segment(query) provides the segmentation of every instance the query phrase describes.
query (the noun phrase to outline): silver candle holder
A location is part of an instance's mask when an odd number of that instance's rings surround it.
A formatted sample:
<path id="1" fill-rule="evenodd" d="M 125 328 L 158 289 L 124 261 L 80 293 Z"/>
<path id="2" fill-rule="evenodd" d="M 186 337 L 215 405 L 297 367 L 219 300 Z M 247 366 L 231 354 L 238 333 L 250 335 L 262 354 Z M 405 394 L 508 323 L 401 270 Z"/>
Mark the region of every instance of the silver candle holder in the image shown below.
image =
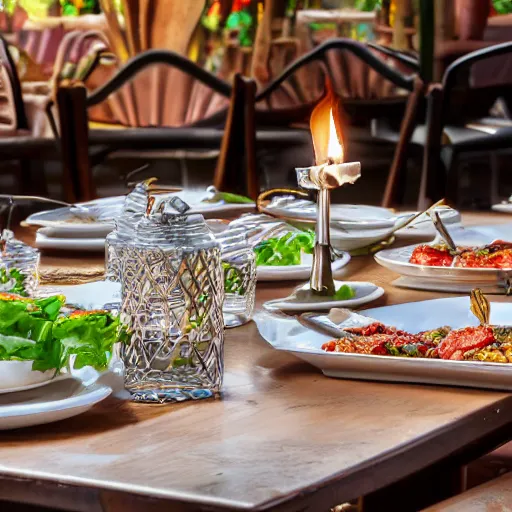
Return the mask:
<path id="1" fill-rule="evenodd" d="M 331 266 L 332 256 L 332 250 L 330 242 L 330 198 L 331 190 L 338 188 L 346 184 L 352 184 L 360 177 L 361 169 L 361 162 L 341 163 L 334 163 L 328 162 L 321 165 L 296 169 L 299 187 L 318 190 L 317 201 L 316 240 L 313 255 L 313 261 L 310 282 L 311 294 L 323 296 L 331 296 L 335 295 L 335 289 Z"/>

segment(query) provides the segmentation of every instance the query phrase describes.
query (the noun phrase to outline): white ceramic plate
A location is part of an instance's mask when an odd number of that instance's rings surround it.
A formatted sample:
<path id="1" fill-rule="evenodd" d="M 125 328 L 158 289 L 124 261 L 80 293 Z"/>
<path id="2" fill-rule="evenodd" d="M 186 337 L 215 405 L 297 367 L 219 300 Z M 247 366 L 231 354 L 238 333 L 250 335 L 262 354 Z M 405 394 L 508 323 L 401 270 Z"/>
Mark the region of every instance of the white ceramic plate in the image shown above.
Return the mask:
<path id="1" fill-rule="evenodd" d="M 331 204 L 331 222 L 336 221 L 342 229 L 374 229 L 391 227 L 395 224 L 397 216 L 388 209 L 380 207 L 365 205 Z M 284 198 L 279 198 L 268 205 L 264 210 L 264 212 L 289 219 L 300 220 L 316 220 L 316 204 L 310 201 L 297 199 L 289 201 Z"/>
<path id="2" fill-rule="evenodd" d="M 402 229 L 398 230 L 395 234 L 397 238 L 420 239 L 424 240 L 433 239 L 437 234 L 430 218 L 427 214 L 423 214 L 409 225 Z M 456 210 L 445 207 L 438 207 L 436 209 L 439 213 L 442 220 L 445 225 L 451 228 L 462 228 L 461 223 L 461 214 Z"/>
<path id="3" fill-rule="evenodd" d="M 366 205 L 332 204 L 330 212 L 332 227 L 345 230 L 354 230 L 358 231 L 369 230 L 389 229 L 416 212 L 402 212 L 398 214 L 381 207 Z M 265 212 L 293 220 L 314 221 L 316 217 L 317 205 L 308 200 L 292 199 L 282 197 L 275 199 L 265 208 Z M 427 214 L 423 214 L 409 226 L 397 232 L 400 236 L 416 236 L 421 237 L 435 235 L 435 231 Z M 461 219 L 460 213 L 452 208 L 443 206 L 436 208 L 445 224 L 459 223 Z"/>
<path id="4" fill-rule="evenodd" d="M 436 360 L 342 353 L 327 353 L 321 350 L 321 345 L 332 338 L 317 333 L 304 327 L 296 319 L 266 312 L 259 312 L 254 319 L 263 338 L 277 349 L 292 353 L 319 368 L 326 375 L 331 377 L 395 382 L 409 382 L 497 389 L 512 390 L 512 365 L 508 364 L 459 361 Z M 435 328 L 444 325 L 449 325 L 453 328 L 459 328 L 470 325 L 478 325 L 478 320 L 469 312 L 469 298 L 459 297 L 410 303 L 365 310 L 364 315 L 389 325 L 414 332 Z M 491 323 L 496 324 L 509 325 L 512 317 L 512 303 L 491 303 Z M 352 327 L 358 322 L 351 322 Z"/>
<path id="5" fill-rule="evenodd" d="M 280 266 L 257 266 L 257 277 L 259 281 L 272 281 L 295 280 L 307 279 L 310 276 L 312 264 L 313 256 L 305 253 L 302 257 L 302 265 Z M 331 267 L 334 274 L 338 272 L 346 266 L 350 260 L 350 256 L 348 253 L 344 252 L 340 258 L 333 262 Z"/>
<path id="6" fill-rule="evenodd" d="M 121 284 L 108 281 L 98 281 L 77 285 L 41 286 L 38 290 L 38 295 L 46 297 L 51 295 L 60 294 L 65 295 L 67 303 L 89 310 L 101 309 L 107 304 L 120 301 L 121 293 Z"/>
<path id="7" fill-rule="evenodd" d="M 394 224 L 383 228 L 374 228 L 366 227 L 363 229 L 347 229 L 338 222 L 331 222 L 330 228 L 331 242 L 333 247 L 339 250 L 346 251 L 353 251 L 370 246 L 390 238 Z M 435 230 L 432 225 L 430 220 L 425 216 L 421 216 L 408 226 L 393 233 L 404 238 L 419 238 L 427 240 L 435 237 Z M 439 212 L 446 225 L 453 228 L 460 227 L 460 213 L 454 210 L 440 207 Z M 294 225 L 302 229 L 312 229 L 312 224 L 297 220 L 290 220 Z M 403 222 L 410 216 L 414 214 L 413 212 L 403 213 L 400 217 L 395 217 L 395 222 L 399 223 Z"/>
<path id="8" fill-rule="evenodd" d="M 47 236 L 43 230 L 38 230 L 36 234 L 35 244 L 38 249 L 51 249 L 75 251 L 96 252 L 101 252 L 105 250 L 105 238 L 60 238 Z"/>
<path id="9" fill-rule="evenodd" d="M 81 204 L 87 207 L 87 211 L 82 211 L 76 208 L 67 207 L 39 212 L 30 216 L 25 220 L 26 224 L 51 228 L 46 235 L 61 238 L 68 237 L 75 238 L 84 237 L 97 238 L 104 237 L 115 228 L 114 220 L 120 215 L 126 196 L 114 196 L 116 197 L 103 198 Z M 207 193 L 203 191 L 183 191 L 172 194 L 180 197 L 191 206 L 190 213 L 200 213 L 207 217 L 213 217 L 221 215 L 235 215 L 255 210 L 255 203 L 240 204 L 212 203 L 202 202 L 201 200 Z M 99 220 L 95 222 L 80 222 L 81 218 L 90 215 Z"/>
<path id="10" fill-rule="evenodd" d="M 498 204 L 492 205 L 491 209 L 498 212 L 512 214 L 512 203 L 502 203 Z"/>
<path id="11" fill-rule="evenodd" d="M 392 285 L 398 287 L 426 291 L 435 291 L 440 292 L 469 294 L 474 288 L 480 288 L 484 294 L 496 294 L 500 295 L 505 294 L 505 286 L 501 286 L 497 284 L 481 283 L 470 283 L 447 281 L 431 279 L 424 280 L 411 277 L 400 277 L 391 283 Z"/>
<path id="12" fill-rule="evenodd" d="M 444 267 L 438 266 L 426 266 L 408 263 L 414 249 L 417 246 L 408 246 L 401 248 L 394 248 L 378 252 L 375 256 L 375 260 L 381 265 L 403 276 L 418 278 L 425 280 L 430 279 L 479 284 L 495 284 L 501 281 L 504 275 L 504 270 L 484 268 L 483 269 L 475 268 Z M 512 269 L 505 272 L 512 273 Z"/>
<path id="13" fill-rule="evenodd" d="M 14 429 L 49 423 L 69 418 L 89 410 L 92 406 L 108 397 L 112 393 L 112 389 L 108 386 L 97 383 L 86 386 L 78 379 L 68 378 L 68 379 L 52 382 L 43 387 L 4 395 L 0 395 L 0 430 Z"/>
<path id="14" fill-rule="evenodd" d="M 355 295 L 352 299 L 344 300 L 339 300 L 317 297 L 313 300 L 305 300 L 295 296 L 295 293 L 286 298 L 272 300 L 263 304 L 264 308 L 270 311 L 274 310 L 289 311 L 320 311 L 332 308 L 349 308 L 361 306 L 377 299 L 384 294 L 384 289 L 368 282 L 342 281 L 335 281 L 335 286 L 337 291 L 342 285 L 348 285 L 355 289 Z M 295 289 L 298 290 L 305 290 L 309 289 L 309 282 Z"/>

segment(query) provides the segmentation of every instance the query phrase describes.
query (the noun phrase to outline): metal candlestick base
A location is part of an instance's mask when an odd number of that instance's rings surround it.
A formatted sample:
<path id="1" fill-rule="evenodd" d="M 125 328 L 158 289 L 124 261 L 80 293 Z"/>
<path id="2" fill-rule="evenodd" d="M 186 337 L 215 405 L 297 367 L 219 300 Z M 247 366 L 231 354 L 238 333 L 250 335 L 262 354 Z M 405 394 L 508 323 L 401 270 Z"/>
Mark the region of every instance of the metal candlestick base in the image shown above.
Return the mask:
<path id="1" fill-rule="evenodd" d="M 315 295 L 332 296 L 336 293 L 332 274 L 331 263 L 330 224 L 330 190 L 338 188 L 347 183 L 353 184 L 360 176 L 361 164 L 357 162 L 342 164 L 327 164 L 305 168 L 296 168 L 299 187 L 318 190 L 318 204 L 316 228 L 316 242 L 313 254 L 313 262 L 310 280 L 311 293 Z"/>
<path id="2" fill-rule="evenodd" d="M 329 245 L 319 244 L 318 241 L 315 245 L 313 255 L 313 263 L 310 281 L 311 285 L 311 290 L 315 295 L 332 296 L 335 294 L 335 290 L 331 266 L 331 248 Z"/>

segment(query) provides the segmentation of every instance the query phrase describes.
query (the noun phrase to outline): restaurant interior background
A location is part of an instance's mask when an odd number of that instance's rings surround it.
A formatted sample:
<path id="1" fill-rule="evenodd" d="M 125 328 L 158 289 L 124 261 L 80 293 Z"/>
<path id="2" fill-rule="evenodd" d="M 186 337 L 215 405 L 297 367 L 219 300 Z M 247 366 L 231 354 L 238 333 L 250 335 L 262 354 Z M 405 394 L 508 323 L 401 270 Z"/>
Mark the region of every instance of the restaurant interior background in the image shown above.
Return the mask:
<path id="1" fill-rule="evenodd" d="M 168 184 L 200 188 L 212 182 L 225 129 L 229 100 L 174 69 L 161 65 L 145 70 L 101 102 L 86 109 L 89 137 L 80 141 L 75 128 L 76 116 L 65 124 L 67 133 L 63 135 L 56 92 L 63 83 L 84 84 L 89 95 L 111 79 L 127 61 L 149 49 L 173 50 L 230 85 L 236 72 L 253 80 L 260 95 L 288 66 L 332 37 L 342 37 L 373 45 L 374 54 L 388 67 L 407 75 L 419 71 L 426 87 L 441 80 L 450 63 L 472 51 L 512 39 L 512 1 L 506 0 L 297 0 L 151 0 L 3 0 L 0 25 L 14 67 L 5 66 L 0 151 L 3 155 L 0 188 L 5 193 L 36 193 L 62 199 L 90 198 L 76 174 L 89 173 L 95 195 L 106 196 L 125 192 L 133 170 L 150 162 L 150 167 L 136 176 L 156 176 Z M 325 81 L 328 76 L 342 102 L 346 153 L 352 161 L 361 161 L 366 177 L 352 188 L 337 192 L 339 201 L 380 204 L 394 159 L 399 157 L 403 168 L 395 197 L 403 205 L 414 205 L 418 200 L 428 126 L 426 101 L 421 100 L 414 114 L 416 126 L 407 143 L 398 149 L 405 111 L 412 92 L 399 88 L 348 51 L 328 51 L 323 61 L 313 61 L 287 78 L 275 91 L 256 102 L 255 131 L 269 133 L 256 138 L 256 164 L 261 189 L 295 184 L 294 166 L 313 161 L 312 146 L 307 133 L 310 110 L 323 94 Z M 444 168 L 448 158 L 451 180 L 456 182 L 453 202 L 460 208 L 486 209 L 499 197 L 508 197 L 512 191 L 512 182 L 507 171 L 508 109 L 505 97 L 474 112 L 444 121 L 456 126 L 443 126 L 443 143 L 434 156 Z M 469 82 L 485 87 L 505 83 L 512 73 L 510 61 L 507 56 L 476 65 Z M 467 138 L 467 133 L 504 139 L 497 146 L 491 141 L 476 149 L 447 156 L 446 142 Z M 187 137 L 198 127 L 192 138 L 201 138 L 201 126 L 221 131 L 214 144 L 180 144 L 180 137 Z M 70 136 L 84 150 L 74 163 L 67 153 L 80 150 L 65 147 Z M 268 143 L 276 129 L 286 134 L 280 143 Z M 130 130 L 129 142 L 118 142 Z M 472 104 L 486 103 L 476 95 Z M 245 166 L 243 159 L 235 165 Z"/>
<path id="2" fill-rule="evenodd" d="M 138 301 L 145 307 L 137 318 L 148 319 L 157 306 L 139 291 L 158 290 L 153 274 L 160 273 L 165 307 L 171 286 L 183 286 L 196 313 L 174 319 L 191 339 L 214 317 L 215 342 L 222 346 L 226 326 L 226 367 L 229 372 L 223 400 L 180 408 L 145 408 L 144 404 L 102 405 L 72 423 L 63 422 L 4 434 L 0 449 L 0 503 L 19 502 L 21 512 L 46 512 L 23 503 L 80 511 L 105 499 L 95 510 L 146 510 L 161 498 L 159 512 L 175 499 L 179 510 L 198 510 L 181 504 L 181 498 L 197 500 L 205 510 L 271 510 L 270 502 L 282 500 L 283 510 L 320 510 L 318 503 L 331 505 L 351 499 L 351 508 L 340 506 L 335 511 L 380 510 L 382 497 L 408 511 L 407 502 L 432 504 L 512 470 L 511 397 L 496 393 L 502 382 L 486 382 L 496 359 L 478 359 L 472 348 L 463 384 L 487 390 L 462 389 L 459 374 L 436 383 L 437 374 L 425 365 L 421 376 L 392 375 L 391 383 L 367 383 L 369 373 L 355 374 L 359 381 L 329 379 L 288 353 L 277 353 L 263 334 L 267 321 L 250 322 L 253 311 L 309 309 L 360 307 L 371 302 L 387 310 L 397 307 L 417 331 L 422 320 L 442 317 L 436 328 L 469 315 L 468 307 L 452 310 L 436 300 L 463 300 L 472 292 L 472 311 L 490 312 L 471 272 L 481 270 L 484 291 L 493 297 L 493 310 L 508 313 L 512 284 L 510 257 L 492 267 L 465 264 L 464 253 L 485 260 L 502 242 L 459 250 L 436 215 L 438 205 L 452 231 L 479 229 L 510 241 L 504 227 L 512 207 L 512 178 L 508 168 L 512 144 L 512 0 L 0 0 L 0 215 L 2 228 L 10 224 L 16 237 L 2 240 L 22 253 L 34 288 L 40 283 L 61 294 L 61 286 L 122 285 L 123 309 Z M 150 251 L 170 248 L 143 223 L 166 220 L 177 252 L 187 245 L 179 238 L 185 216 L 169 215 L 154 204 L 157 193 L 175 191 L 178 186 L 213 218 L 210 227 L 231 230 L 215 232 L 219 242 L 194 268 L 219 280 L 200 289 L 188 275 L 188 263 L 160 271 Z M 239 244 L 249 218 L 264 211 L 277 224 L 252 246 L 243 238 L 243 272 L 225 261 L 230 243 Z M 428 241 L 439 234 L 447 246 L 438 250 L 449 264 L 419 263 L 402 251 L 405 241 Z M 91 206 L 85 208 L 78 202 L 123 195 L 132 190 L 120 216 L 104 218 Z M 56 206 L 17 197 L 13 216 L 7 202 L 12 194 L 44 196 L 65 202 L 69 217 L 28 215 Z M 283 217 L 283 205 L 259 194 L 273 188 L 287 195 L 298 186 L 296 167 L 302 168 L 297 210 Z M 238 324 L 229 324 L 215 295 L 223 287 L 236 301 Z M 177 343 L 171 366 L 179 372 L 194 368 L 195 358 L 182 356 Z M 89 288 L 102 309 L 122 307 L 103 296 L 105 288 Z M 429 364 L 449 364 L 428 344 Z M 334 216 L 336 203 L 347 203 L 348 218 Z M 399 353 L 401 365 L 427 353 Z M 334 292 L 333 271 L 349 280 Z M 211 359 L 222 370 L 225 358 L 220 348 Z M 3 290 L 19 283 L 4 271 Z M 183 214 L 187 208 L 174 197 L 167 203 Z M 333 340 L 317 349 L 328 361 Z M 483 332 L 491 329 L 489 318 L 477 316 Z M 322 182 L 316 170 L 337 169 Z M 369 205 L 385 206 L 384 217 L 379 217 Z M 153 501 L 132 502 L 139 491 Z M 197 313 L 208 300 L 213 314 Z M 312 286 L 320 274 L 330 286 Z M 338 495 L 331 494 L 336 480 L 342 482 Z M 36 479 L 46 471 L 47 489 Z M 69 495 L 66 482 L 81 492 Z M 314 107 L 320 122 L 310 124 Z M 86 304 L 93 315 L 106 313 Z M 430 244 L 418 247 L 428 255 Z"/>

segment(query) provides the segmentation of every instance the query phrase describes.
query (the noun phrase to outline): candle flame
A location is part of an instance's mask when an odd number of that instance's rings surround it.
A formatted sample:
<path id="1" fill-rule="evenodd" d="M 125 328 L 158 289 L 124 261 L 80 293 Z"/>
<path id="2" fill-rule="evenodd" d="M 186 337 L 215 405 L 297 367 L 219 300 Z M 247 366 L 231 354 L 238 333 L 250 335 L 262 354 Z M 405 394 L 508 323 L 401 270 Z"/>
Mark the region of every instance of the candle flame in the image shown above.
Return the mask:
<path id="1" fill-rule="evenodd" d="M 327 164 L 343 163 L 344 159 L 344 149 L 341 134 L 341 126 L 339 110 L 339 100 L 334 93 L 329 82 L 326 83 L 326 94 L 322 100 L 317 104 L 313 111 L 311 116 L 310 125 L 313 141 L 316 163 L 318 165 Z"/>
<path id="2" fill-rule="evenodd" d="M 343 162 L 344 153 L 343 146 L 340 141 L 338 137 L 334 120 L 333 111 L 331 108 L 330 112 L 329 127 L 329 133 L 327 153 L 327 158 L 331 160 L 336 161 L 339 163 Z"/>

